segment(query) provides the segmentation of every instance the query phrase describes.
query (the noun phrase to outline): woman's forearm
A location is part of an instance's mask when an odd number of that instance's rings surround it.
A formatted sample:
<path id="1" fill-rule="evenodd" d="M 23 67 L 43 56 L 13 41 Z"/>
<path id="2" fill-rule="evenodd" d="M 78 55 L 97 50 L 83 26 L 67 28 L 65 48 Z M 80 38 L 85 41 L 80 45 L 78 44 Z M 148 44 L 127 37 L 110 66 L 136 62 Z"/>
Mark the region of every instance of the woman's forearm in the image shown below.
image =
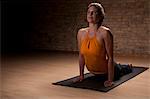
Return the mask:
<path id="1" fill-rule="evenodd" d="M 114 77 L 114 69 L 113 60 L 108 60 L 108 81 L 113 81 Z"/>
<path id="2" fill-rule="evenodd" d="M 84 66 L 85 64 L 83 55 L 80 54 L 79 57 L 79 64 L 80 72 L 80 76 L 82 76 L 83 78 L 84 74 Z"/>

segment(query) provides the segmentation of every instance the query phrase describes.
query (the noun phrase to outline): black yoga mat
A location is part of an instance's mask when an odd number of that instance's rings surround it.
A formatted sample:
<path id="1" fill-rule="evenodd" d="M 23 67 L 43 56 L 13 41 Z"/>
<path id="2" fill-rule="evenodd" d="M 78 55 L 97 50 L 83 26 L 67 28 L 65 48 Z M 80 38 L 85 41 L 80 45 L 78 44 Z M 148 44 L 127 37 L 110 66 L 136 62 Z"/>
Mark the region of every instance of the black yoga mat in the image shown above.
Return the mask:
<path id="1" fill-rule="evenodd" d="M 86 73 L 84 77 L 86 78 L 81 82 L 73 82 L 80 76 L 78 76 L 71 78 L 61 81 L 54 83 L 51 84 L 58 85 L 72 87 L 77 88 L 88 89 L 97 91 L 106 92 L 107 92 L 112 89 L 123 83 L 143 72 L 149 68 L 147 67 L 135 67 L 134 65 L 132 72 L 132 73 L 127 74 L 123 76 L 118 80 L 114 81 L 114 82 L 113 86 L 109 87 L 104 87 L 104 82 L 105 80 L 103 79 L 103 75 L 97 77 L 90 73 Z"/>

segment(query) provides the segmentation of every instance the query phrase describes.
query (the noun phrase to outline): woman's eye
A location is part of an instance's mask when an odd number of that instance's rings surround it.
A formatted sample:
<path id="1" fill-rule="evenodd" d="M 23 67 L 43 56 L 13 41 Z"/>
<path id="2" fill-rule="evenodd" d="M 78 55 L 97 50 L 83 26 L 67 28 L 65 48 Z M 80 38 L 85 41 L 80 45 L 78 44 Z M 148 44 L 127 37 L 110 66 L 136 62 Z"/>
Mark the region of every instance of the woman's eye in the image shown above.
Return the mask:
<path id="1" fill-rule="evenodd" d="M 94 12 L 94 14 L 98 14 L 98 12 Z"/>
<path id="2" fill-rule="evenodd" d="M 87 15 L 88 14 L 92 13 L 90 14 L 96 14 L 97 16 L 98 12 L 96 11 L 87 11 Z"/>

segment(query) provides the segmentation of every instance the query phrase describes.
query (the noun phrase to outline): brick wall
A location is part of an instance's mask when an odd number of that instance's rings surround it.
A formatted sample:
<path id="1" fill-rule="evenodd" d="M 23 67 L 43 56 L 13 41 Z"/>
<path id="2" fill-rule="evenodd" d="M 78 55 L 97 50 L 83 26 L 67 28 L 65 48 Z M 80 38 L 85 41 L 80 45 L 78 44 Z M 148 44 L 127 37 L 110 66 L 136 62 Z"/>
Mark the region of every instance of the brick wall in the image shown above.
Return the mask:
<path id="1" fill-rule="evenodd" d="M 26 33 L 28 34 L 24 36 L 29 39 L 26 40 L 28 47 L 35 49 L 54 50 L 76 51 L 78 51 L 77 44 L 76 35 L 79 28 L 85 27 L 87 26 L 86 17 L 86 13 L 87 5 L 93 0 L 44 0 L 39 0 L 37 1 L 33 1 L 32 4 L 32 19 L 33 23 L 32 25 L 33 29 L 31 33 Z M 106 17 L 103 24 L 111 29 L 112 32 L 114 36 L 114 53 L 119 54 L 130 55 L 128 54 L 137 55 L 143 55 L 150 54 L 150 32 L 149 28 L 150 22 L 150 13 L 149 9 L 150 1 L 148 0 L 94 0 L 97 2 L 101 2 L 103 5 L 105 9 L 106 13 Z"/>

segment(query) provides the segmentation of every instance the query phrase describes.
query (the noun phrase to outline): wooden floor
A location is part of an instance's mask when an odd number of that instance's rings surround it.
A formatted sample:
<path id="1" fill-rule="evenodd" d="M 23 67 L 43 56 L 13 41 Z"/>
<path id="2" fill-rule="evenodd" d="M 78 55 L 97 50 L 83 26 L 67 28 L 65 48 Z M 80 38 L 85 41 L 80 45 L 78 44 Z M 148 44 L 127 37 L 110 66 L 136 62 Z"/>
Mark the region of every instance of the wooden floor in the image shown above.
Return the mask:
<path id="1" fill-rule="evenodd" d="M 2 82 L 1 89 L 1 93 L 2 99 L 150 99 L 150 69 L 149 69 L 141 74 L 126 82 L 106 93 L 95 91 L 83 89 L 73 88 L 61 86 L 52 85 L 52 83 L 58 81 L 78 75 L 78 56 L 77 54 L 69 53 L 53 53 L 46 52 L 42 53 L 31 53 L 17 54 L 13 54 L 5 56 L 2 57 L 2 67 L 1 69 L 2 73 L 1 84 Z M 148 57 L 136 56 L 137 57 L 127 56 L 116 56 L 115 59 L 117 62 L 124 63 L 132 63 L 133 65 L 150 67 L 150 61 Z"/>

